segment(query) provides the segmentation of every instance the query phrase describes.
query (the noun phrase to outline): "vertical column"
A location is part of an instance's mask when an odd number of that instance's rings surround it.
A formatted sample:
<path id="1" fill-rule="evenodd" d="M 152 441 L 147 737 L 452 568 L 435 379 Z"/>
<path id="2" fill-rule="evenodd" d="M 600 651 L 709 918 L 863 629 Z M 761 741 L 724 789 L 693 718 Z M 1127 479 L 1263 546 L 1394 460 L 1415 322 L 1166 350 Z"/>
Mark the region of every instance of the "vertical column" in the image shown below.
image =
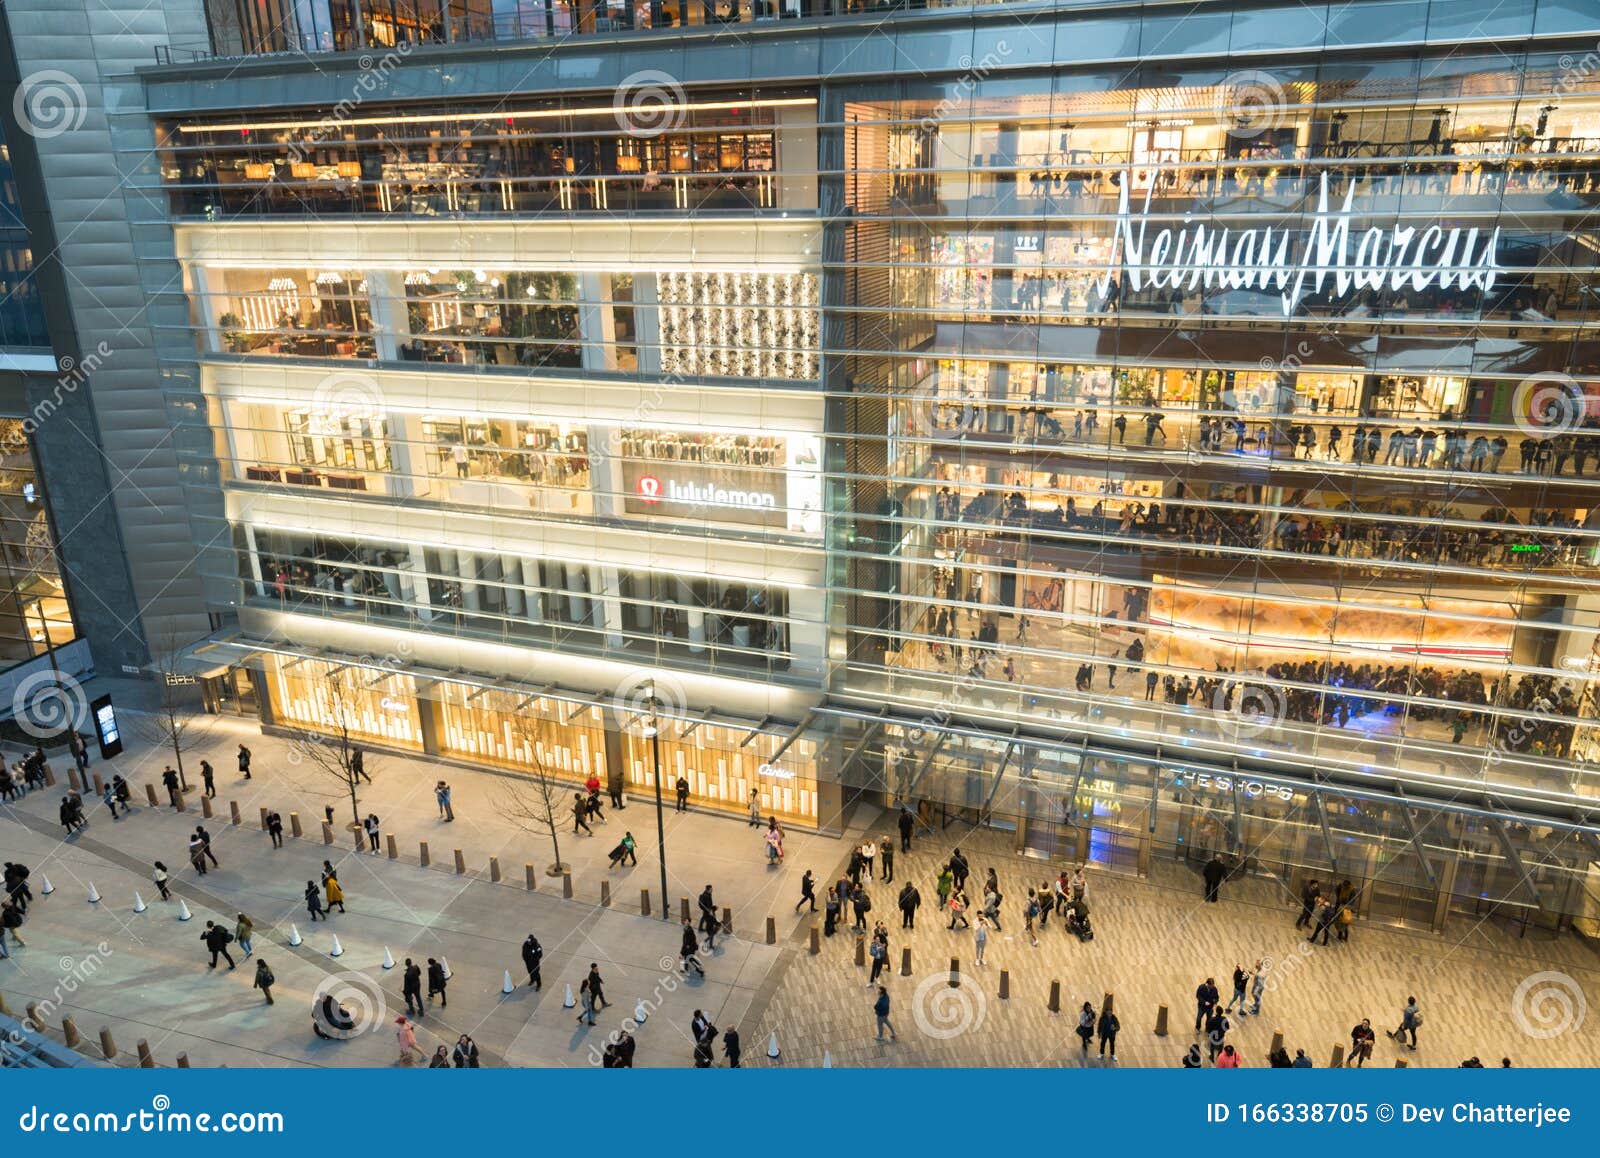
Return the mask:
<path id="1" fill-rule="evenodd" d="M 478 562 L 474 553 L 458 550 L 455 554 L 461 580 L 462 610 L 475 613 L 481 609 L 480 585 L 475 581 L 478 577 Z"/>
<path id="2" fill-rule="evenodd" d="M 427 564 L 423 548 L 412 546 L 408 559 L 398 563 L 400 595 L 413 609 L 419 620 L 425 623 L 432 621 L 433 615 L 427 577 Z"/>
<path id="3" fill-rule="evenodd" d="M 579 275 L 580 297 L 580 333 L 582 337 L 582 367 L 588 370 L 616 370 L 614 317 L 611 306 L 611 275 L 606 272 L 584 272 Z"/>
<path id="4" fill-rule="evenodd" d="M 401 270 L 379 270 L 366 271 L 368 304 L 373 328 L 376 357 L 382 361 L 399 361 L 399 348 L 409 340 L 409 322 L 405 301 L 404 277 Z"/>
<path id="5" fill-rule="evenodd" d="M 525 613 L 525 599 L 521 584 L 521 562 L 515 556 L 500 556 L 499 561 L 503 584 L 503 598 L 504 608 L 508 615 L 522 617 Z"/>
<path id="6" fill-rule="evenodd" d="M 790 642 L 791 670 L 797 673 L 822 674 L 825 662 L 826 633 L 824 619 L 824 592 L 816 587 L 791 588 L 788 594 L 788 606 L 791 623 L 788 635 Z M 777 631 L 779 625 L 773 625 L 773 630 Z"/>
<path id="7" fill-rule="evenodd" d="M 253 526 L 247 523 L 243 527 L 248 557 L 249 574 L 254 584 L 254 594 L 258 597 L 263 597 L 267 594 L 262 572 L 259 550 Z"/>
<path id="8" fill-rule="evenodd" d="M 619 570 L 614 567 L 591 567 L 590 573 L 601 593 L 600 617 L 605 629 L 605 642 L 608 647 L 620 649 L 624 646 L 623 621 Z"/>
<path id="9" fill-rule="evenodd" d="M 587 431 L 591 472 L 591 489 L 594 512 L 597 517 L 616 517 L 624 514 L 621 428 L 613 426 L 591 425 Z"/>
<path id="10" fill-rule="evenodd" d="M 211 298 L 207 270 L 199 264 L 187 264 L 184 271 L 192 299 L 200 303 L 201 325 L 200 332 L 202 349 L 209 353 L 224 352 L 216 320 L 221 312 L 221 302 L 214 303 Z"/>
<path id="11" fill-rule="evenodd" d="M 525 588 L 526 617 L 531 622 L 538 622 L 545 618 L 545 596 L 543 592 L 539 561 L 532 557 L 523 557 L 521 561 L 522 582 Z"/>
<path id="12" fill-rule="evenodd" d="M 394 412 L 385 415 L 390 438 L 390 454 L 393 470 L 388 480 L 391 496 L 399 498 L 419 497 L 429 493 L 427 451 L 423 443 L 421 420 L 417 415 Z"/>
<path id="13" fill-rule="evenodd" d="M 634 284 L 635 319 L 638 353 L 638 369 L 641 376 L 647 377 L 661 374 L 659 301 L 656 275 L 641 273 L 635 275 Z"/>

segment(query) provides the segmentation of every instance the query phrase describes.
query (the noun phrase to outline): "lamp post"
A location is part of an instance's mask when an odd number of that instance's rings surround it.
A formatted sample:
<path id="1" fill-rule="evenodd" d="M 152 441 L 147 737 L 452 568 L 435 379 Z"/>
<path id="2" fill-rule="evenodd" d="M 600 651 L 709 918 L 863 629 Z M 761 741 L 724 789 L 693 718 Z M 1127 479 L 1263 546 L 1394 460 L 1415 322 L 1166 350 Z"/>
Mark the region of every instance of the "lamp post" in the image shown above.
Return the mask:
<path id="1" fill-rule="evenodd" d="M 668 895 L 664 829 L 664 811 L 662 795 L 662 768 L 659 745 L 660 722 L 658 711 L 659 701 L 655 694 L 655 687 L 653 679 L 649 698 L 650 714 L 649 735 L 654 772 L 654 783 L 661 895 L 661 915 L 663 920 L 670 920 L 670 899 Z"/>

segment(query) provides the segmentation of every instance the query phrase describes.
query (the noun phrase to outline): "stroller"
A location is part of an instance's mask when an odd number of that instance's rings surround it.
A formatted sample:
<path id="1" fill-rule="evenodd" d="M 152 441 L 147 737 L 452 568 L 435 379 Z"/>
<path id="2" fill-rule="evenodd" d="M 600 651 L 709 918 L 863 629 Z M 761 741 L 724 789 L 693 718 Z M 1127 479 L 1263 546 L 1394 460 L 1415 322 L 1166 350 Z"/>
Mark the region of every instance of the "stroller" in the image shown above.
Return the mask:
<path id="1" fill-rule="evenodd" d="M 1076 935 L 1081 942 L 1091 941 L 1094 937 L 1088 906 L 1080 899 L 1069 904 L 1066 913 L 1066 930 Z"/>

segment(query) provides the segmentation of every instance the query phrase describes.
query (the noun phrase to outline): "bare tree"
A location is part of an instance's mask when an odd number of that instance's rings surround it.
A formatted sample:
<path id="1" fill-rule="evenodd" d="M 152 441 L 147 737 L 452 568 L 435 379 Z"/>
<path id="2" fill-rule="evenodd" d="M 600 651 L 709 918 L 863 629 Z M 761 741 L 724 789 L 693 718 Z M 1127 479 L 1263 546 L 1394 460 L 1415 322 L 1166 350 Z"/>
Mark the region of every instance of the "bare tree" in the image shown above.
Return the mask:
<path id="1" fill-rule="evenodd" d="M 531 756 L 532 777 L 507 780 L 497 792 L 500 811 L 525 831 L 548 835 L 553 846 L 555 860 L 546 871 L 548 876 L 557 876 L 567 871 L 569 867 L 562 861 L 559 844 L 560 819 L 568 810 L 566 802 L 568 786 L 554 776 L 541 754 L 535 737 L 524 716 L 515 715 L 517 734 Z"/>
<path id="2" fill-rule="evenodd" d="M 135 732 L 146 742 L 172 751 L 181 788 L 188 789 L 183 759 L 184 753 L 190 750 L 189 731 L 194 722 L 195 678 L 183 672 L 181 660 L 188 646 L 179 643 L 175 630 L 169 630 L 159 646 L 152 648 L 149 669 L 155 674 L 157 686 L 157 707 L 152 714 L 131 716 Z"/>
<path id="3" fill-rule="evenodd" d="M 339 782 L 339 796 L 347 796 L 352 810 L 352 826 L 358 828 L 362 825 L 358 789 L 363 780 L 370 782 L 372 771 L 357 739 L 356 725 L 358 721 L 353 695 L 348 683 L 350 669 L 335 667 L 323 677 L 328 695 L 328 710 L 321 733 L 306 735 L 299 752 L 310 767 Z"/>

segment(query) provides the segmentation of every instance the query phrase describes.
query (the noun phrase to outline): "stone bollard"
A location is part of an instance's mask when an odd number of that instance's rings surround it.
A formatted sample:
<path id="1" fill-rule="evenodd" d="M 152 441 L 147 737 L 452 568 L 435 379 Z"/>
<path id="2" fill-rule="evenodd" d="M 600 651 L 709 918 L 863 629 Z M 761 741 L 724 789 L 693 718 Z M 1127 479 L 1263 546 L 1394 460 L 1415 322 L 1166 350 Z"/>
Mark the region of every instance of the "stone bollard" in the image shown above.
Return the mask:
<path id="1" fill-rule="evenodd" d="M 1057 980 L 1052 980 L 1050 987 L 1047 1006 L 1048 1010 L 1053 1014 L 1060 1014 L 1061 983 Z"/>
<path id="2" fill-rule="evenodd" d="M 149 807 L 159 807 L 159 802 L 156 790 L 154 784 L 146 783 L 145 787 Z"/>
<path id="3" fill-rule="evenodd" d="M 820 953 L 820 928 L 814 921 L 810 927 L 809 938 L 809 954 L 816 955 Z"/>
<path id="4" fill-rule="evenodd" d="M 1269 1056 L 1277 1053 L 1284 1045 L 1284 1035 L 1283 1030 L 1279 1029 L 1274 1031 L 1269 1048 Z"/>
<path id="5" fill-rule="evenodd" d="M 562 877 L 563 899 L 571 899 L 573 896 L 573 886 L 571 873 L 568 871 L 562 873 Z"/>
<path id="6" fill-rule="evenodd" d="M 1159 1004 L 1154 1032 L 1156 1036 L 1164 1037 L 1169 1035 L 1169 1007 L 1165 1004 Z"/>
<path id="7" fill-rule="evenodd" d="M 1112 1014 L 1114 1011 L 1114 994 L 1110 992 L 1106 992 L 1103 997 L 1101 1010 L 1102 1014 Z"/>
<path id="8" fill-rule="evenodd" d="M 1395 1060 L 1394 1064 L 1394 1068 L 1408 1068 L 1408 1063 L 1406 1059 L 1400 1058 Z"/>
<path id="9" fill-rule="evenodd" d="M 640 905 L 641 915 L 647 917 L 651 915 L 651 906 L 649 890 L 641 887 L 641 894 Z"/>
<path id="10" fill-rule="evenodd" d="M 231 825 L 237 827 L 242 825 L 242 817 L 240 808 L 237 802 L 230 801 L 230 819 Z"/>
<path id="11" fill-rule="evenodd" d="M 75 768 L 69 768 L 67 772 L 69 788 L 74 792 L 83 792 L 83 786 Z"/>
<path id="12" fill-rule="evenodd" d="M 114 1059 L 117 1055 L 117 1048 L 109 1027 L 101 1027 L 99 1031 L 99 1037 L 102 1054 L 107 1060 Z"/>
<path id="13" fill-rule="evenodd" d="M 364 826 L 358 826 L 352 830 L 354 848 L 358 853 L 365 849 L 367 843 L 366 838 L 366 834 Z"/>
<path id="14" fill-rule="evenodd" d="M 602 907 L 611 907 L 611 898 L 610 881 L 602 879 L 601 883 L 600 896 L 600 903 Z"/>
<path id="15" fill-rule="evenodd" d="M 92 774 L 92 778 L 95 795 L 103 795 L 105 788 L 105 784 L 100 773 L 96 772 Z"/>
<path id="16" fill-rule="evenodd" d="M 959 988 L 961 983 L 959 965 L 959 959 L 951 956 L 950 961 L 949 977 L 948 984 L 950 988 Z"/>
<path id="17" fill-rule="evenodd" d="M 5 999 L 3 994 L 0 994 L 0 1013 L 8 1017 L 12 1015 L 10 1008 Z"/>
<path id="18" fill-rule="evenodd" d="M 397 838 L 393 833 L 386 835 L 386 848 L 388 860 L 398 860 L 398 849 Z"/>
<path id="19" fill-rule="evenodd" d="M 463 875 L 466 870 L 465 860 L 463 852 L 459 849 L 453 850 L 454 856 L 454 870 L 457 875 Z"/>
<path id="20" fill-rule="evenodd" d="M 296 811 L 291 811 L 289 819 L 290 823 L 291 835 L 297 839 L 303 837 L 303 831 L 299 816 Z"/>
<path id="21" fill-rule="evenodd" d="M 260 816 L 260 828 L 263 832 L 268 831 L 269 825 L 269 809 L 263 805 L 259 810 Z"/>
<path id="22" fill-rule="evenodd" d="M 1008 1000 L 1010 995 L 1009 992 L 1010 984 L 1009 971 L 1003 969 L 1000 974 L 998 995 L 1001 1000 Z"/>
<path id="23" fill-rule="evenodd" d="M 772 945 L 776 943 L 776 928 L 775 917 L 767 916 L 765 927 L 766 933 L 765 944 Z"/>
<path id="24" fill-rule="evenodd" d="M 191 1068 L 187 1053 L 179 1053 L 176 1060 L 177 1064 L 177 1068 Z"/>
<path id="25" fill-rule="evenodd" d="M 912 956 L 910 947 L 903 947 L 902 951 L 901 976 L 911 976 L 912 970 Z"/>
<path id="26" fill-rule="evenodd" d="M 157 1068 L 147 1040 L 141 1038 L 137 1044 L 137 1050 L 140 1068 Z"/>
<path id="27" fill-rule="evenodd" d="M 77 1049 L 81 1041 L 81 1037 L 72 1018 L 68 1016 L 63 1018 L 62 1027 L 64 1042 L 68 1048 Z"/>
<path id="28" fill-rule="evenodd" d="M 1329 1068 L 1343 1068 L 1345 1061 L 1345 1047 L 1340 1043 L 1335 1043 L 1332 1048 L 1329 1065 Z"/>
<path id="29" fill-rule="evenodd" d="M 534 865 L 525 863 L 525 887 L 528 892 L 536 891 L 537 885 L 537 873 Z"/>
<path id="30" fill-rule="evenodd" d="M 857 968 L 861 968 L 865 966 L 865 939 L 858 937 L 855 942 L 854 957 L 854 963 Z"/>
<path id="31" fill-rule="evenodd" d="M 428 844 L 425 840 L 419 843 L 419 862 L 421 867 L 429 867 L 430 863 L 430 857 Z"/>
<path id="32" fill-rule="evenodd" d="M 688 920 L 691 918 L 690 901 L 688 897 L 680 897 L 680 920 Z"/>
<path id="33" fill-rule="evenodd" d="M 498 857 L 491 857 L 489 862 L 490 876 L 491 883 L 499 883 L 501 880 L 501 872 Z"/>
<path id="34" fill-rule="evenodd" d="M 214 815 L 212 802 L 209 796 L 201 794 L 202 819 L 211 819 Z"/>
<path id="35" fill-rule="evenodd" d="M 332 824 L 324 820 L 321 824 L 322 836 L 324 845 L 332 845 L 334 842 L 334 833 Z"/>
<path id="36" fill-rule="evenodd" d="M 52 768 L 46 763 L 43 771 L 45 782 L 47 787 L 54 787 L 56 784 L 56 779 Z"/>
<path id="37" fill-rule="evenodd" d="M 724 907 L 722 911 L 722 927 L 721 932 L 731 937 L 734 933 L 733 919 L 731 907 Z"/>
<path id="38" fill-rule="evenodd" d="M 187 812 L 187 804 L 184 792 L 181 788 L 175 795 L 176 805 L 176 811 L 183 813 Z"/>
<path id="39" fill-rule="evenodd" d="M 27 1016 L 26 1020 L 39 1031 L 43 1032 L 44 1026 L 39 1016 L 37 1003 L 33 1002 L 29 1002 L 24 1006 Z"/>

